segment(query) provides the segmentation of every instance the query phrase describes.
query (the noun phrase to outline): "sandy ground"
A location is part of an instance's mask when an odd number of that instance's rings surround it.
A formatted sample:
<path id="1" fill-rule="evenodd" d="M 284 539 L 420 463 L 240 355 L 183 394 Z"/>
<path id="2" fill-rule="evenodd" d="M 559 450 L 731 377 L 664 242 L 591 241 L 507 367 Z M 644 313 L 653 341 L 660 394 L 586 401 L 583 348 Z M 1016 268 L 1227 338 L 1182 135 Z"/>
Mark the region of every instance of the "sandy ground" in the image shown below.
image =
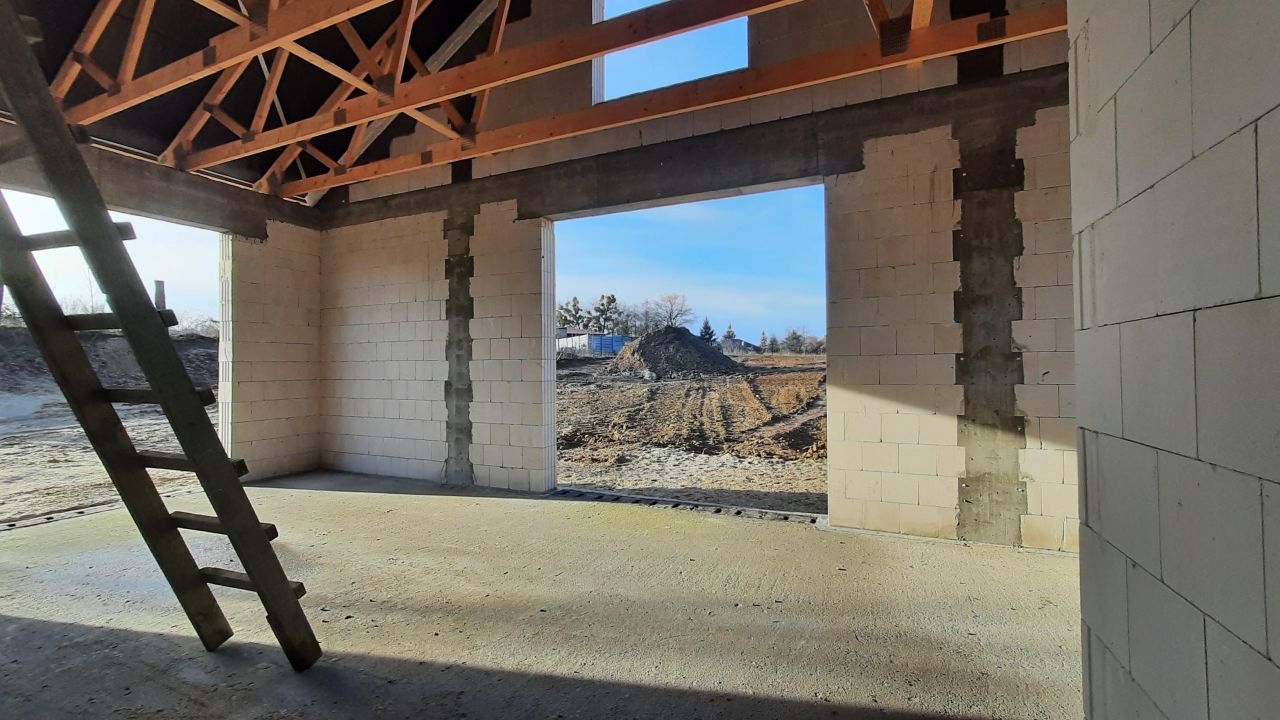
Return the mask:
<path id="1" fill-rule="evenodd" d="M 651 380 L 607 374 L 605 360 L 562 362 L 558 374 L 557 399 L 558 484 L 566 486 L 780 510 L 822 513 L 826 512 L 825 358 L 812 356 L 748 356 L 746 374 L 674 380 Z"/>
<path id="2" fill-rule="evenodd" d="M 237 634 L 215 653 L 204 652 L 124 512 L 117 510 L 0 533 L 0 718 L 49 718 L 441 718 L 796 720 L 811 718 L 1077 720 L 1081 717 L 1077 561 L 1069 556 L 878 535 L 820 531 L 807 524 L 761 521 L 631 505 L 461 492 L 436 494 L 414 482 L 372 479 L 319 473 L 290 480 L 293 490 L 250 485 L 249 495 L 261 518 L 281 528 L 275 547 L 289 576 L 304 581 L 309 592 L 302 600 L 326 655 L 306 674 L 289 670 L 253 595 L 219 587 L 216 594 Z M 235 566 L 225 537 L 186 533 L 200 564 Z M 173 509 L 208 512 L 200 495 L 172 499 Z"/>
<path id="3" fill-rule="evenodd" d="M 16 523 L 23 520 L 117 503 L 119 499 L 104 469 L 60 395 L 37 394 L 41 405 L 28 415 L 14 415 L 14 409 L 27 409 L 34 403 L 31 395 L 15 396 L 0 394 L 0 524 Z M 136 447 L 154 450 L 175 451 L 179 449 L 164 414 L 153 408 L 128 408 L 121 406 L 118 410 Z M 193 474 L 151 470 L 152 477 L 161 493 L 199 486 Z M 216 408 L 210 408 L 211 420 L 217 423 Z"/>
<path id="4" fill-rule="evenodd" d="M 97 508 L 119 502 L 113 486 L 54 382 L 40 354 L 24 328 L 0 327 L 0 527 L 51 515 Z M 88 356 L 104 385 L 143 387 L 147 383 L 122 336 L 111 332 L 79 333 Z M 137 449 L 175 451 L 179 448 L 162 413 L 154 406 L 118 406 L 117 410 Z M 217 382 L 217 338 L 176 334 L 172 338 L 195 384 L 214 387 Z M 154 470 L 151 475 L 162 494 L 199 485 L 193 475 Z M 210 408 L 212 422 L 216 423 L 216 408 Z"/>

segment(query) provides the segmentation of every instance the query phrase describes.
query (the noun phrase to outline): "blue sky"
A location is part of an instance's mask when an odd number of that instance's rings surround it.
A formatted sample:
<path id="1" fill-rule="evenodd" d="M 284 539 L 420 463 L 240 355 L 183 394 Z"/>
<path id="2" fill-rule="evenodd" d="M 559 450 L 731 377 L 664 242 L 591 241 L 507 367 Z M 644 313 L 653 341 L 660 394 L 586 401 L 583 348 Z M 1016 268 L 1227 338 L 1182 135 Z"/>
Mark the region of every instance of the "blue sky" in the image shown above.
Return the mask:
<path id="1" fill-rule="evenodd" d="M 126 246 L 148 289 L 156 279 L 165 280 L 168 306 L 178 312 L 218 317 L 218 285 L 219 233 L 113 212 L 114 219 L 132 223 L 138 239 L 126 242 Z M 70 301 L 89 301 L 92 296 L 101 302 L 102 296 L 90 274 L 78 247 L 36 252 L 36 259 L 58 298 L 65 305 Z M 23 233 L 28 234 L 65 229 L 66 225 L 52 200 L 44 197 L 6 190 L 2 192 Z"/>
<path id="2" fill-rule="evenodd" d="M 762 331 L 781 337 L 789 327 L 804 328 L 813 335 L 825 335 L 825 266 L 823 192 L 820 185 L 556 222 L 557 297 L 562 301 L 576 295 L 584 304 L 604 293 L 615 293 L 622 302 L 634 303 L 669 292 L 684 293 L 697 314 L 696 328 L 707 315 L 718 333 L 730 322 L 741 338 L 754 342 Z"/>
<path id="3" fill-rule="evenodd" d="M 633 303 L 668 292 L 685 293 L 697 314 L 695 329 L 705 314 L 719 333 L 730 322 L 740 337 L 755 342 L 762 331 L 781 336 L 791 327 L 804 328 L 811 334 L 825 335 L 825 267 L 823 190 L 819 185 L 780 191 L 556 222 L 557 298 L 562 301 L 576 295 L 586 305 L 601 293 L 615 293 L 622 302 Z M 604 74 L 606 99 L 741 67 L 746 63 L 746 19 L 740 19 L 606 56 Z M 652 0 L 606 0 L 606 18 L 656 3 Z"/>
<path id="4" fill-rule="evenodd" d="M 822 189 L 816 186 L 557 223 L 557 295 L 560 300 L 576 294 L 584 303 L 604 292 L 614 292 L 623 302 L 636 302 L 668 292 L 685 293 L 700 318 L 708 315 L 719 333 L 729 321 L 743 338 L 756 341 L 761 330 L 781 336 L 789 327 L 803 327 L 817 336 L 825 333 L 825 291 Z M 605 57 L 605 97 L 611 98 L 741 67 L 747 63 L 746 19 L 737 19 Z M 165 279 L 169 305 L 180 312 L 218 316 L 218 237 L 217 233 L 120 214 L 117 219 L 132 221 L 140 237 L 127 245 L 148 287 L 154 279 Z M 97 292 L 77 249 L 38 252 L 37 257 L 60 299 L 85 299 Z M 25 233 L 41 232 L 65 227 L 51 200 L 6 190 L 4 194 Z M 606 0 L 606 18 L 655 4 L 658 0 Z"/>

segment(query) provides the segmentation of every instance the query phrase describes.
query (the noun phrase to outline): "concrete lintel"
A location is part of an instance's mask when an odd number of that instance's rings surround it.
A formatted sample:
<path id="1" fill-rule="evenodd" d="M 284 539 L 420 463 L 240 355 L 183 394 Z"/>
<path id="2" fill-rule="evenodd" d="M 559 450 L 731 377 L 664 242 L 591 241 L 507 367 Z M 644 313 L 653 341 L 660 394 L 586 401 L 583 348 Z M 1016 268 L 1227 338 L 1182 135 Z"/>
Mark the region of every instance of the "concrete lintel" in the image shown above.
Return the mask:
<path id="1" fill-rule="evenodd" d="M 109 207 L 122 212 L 256 238 L 266 238 L 266 223 L 273 220 L 313 229 L 321 229 L 324 217 L 320 211 L 300 204 L 103 149 L 87 147 L 82 151 Z M 49 195 L 44 178 L 30 157 L 4 165 L 0 170 L 0 187 L 43 195 Z M 20 131 L 12 126 L 0 126 L 0 142 L 18 136 Z"/>
<path id="2" fill-rule="evenodd" d="M 340 227 L 515 198 L 520 199 L 520 217 L 564 217 L 719 196 L 747 189 L 764 188 L 862 170 L 862 145 L 868 138 L 906 133 L 993 114 L 1024 113 L 1068 103 L 1067 66 L 1061 65 L 960 86 L 951 86 L 734 129 L 568 161 L 474 180 L 325 208 L 325 227 Z"/>

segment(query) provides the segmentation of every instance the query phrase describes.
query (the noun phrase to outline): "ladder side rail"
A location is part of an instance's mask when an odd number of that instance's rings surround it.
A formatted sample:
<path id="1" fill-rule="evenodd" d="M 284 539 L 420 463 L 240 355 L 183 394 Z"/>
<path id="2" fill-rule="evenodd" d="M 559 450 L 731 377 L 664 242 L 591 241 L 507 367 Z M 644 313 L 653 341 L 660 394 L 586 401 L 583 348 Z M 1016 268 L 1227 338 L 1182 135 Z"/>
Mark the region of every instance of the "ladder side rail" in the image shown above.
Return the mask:
<path id="1" fill-rule="evenodd" d="M 230 637 L 233 632 L 148 474 L 138 461 L 135 449 L 113 407 L 102 399 L 100 382 L 78 338 L 68 324 L 54 296 L 19 231 L 6 202 L 0 196 L 0 279 L 6 286 L 31 335 L 132 518 L 205 647 L 212 651 Z"/>
<path id="2" fill-rule="evenodd" d="M 20 30 L 19 20 L 11 0 L 0 1 L 0 90 L 32 147 L 38 165 L 69 227 L 77 235 L 89 266 L 123 327 L 123 333 L 142 371 L 156 392 L 182 449 L 197 468 L 198 477 L 216 514 L 226 527 L 230 541 L 266 609 L 268 622 L 294 668 L 308 668 L 322 654 L 313 632 L 255 512 L 191 382 L 164 325 L 125 248 L 104 201 L 64 119 L 48 91 L 48 84 Z M 26 128 L 39 128 L 39 132 L 26 132 Z"/>

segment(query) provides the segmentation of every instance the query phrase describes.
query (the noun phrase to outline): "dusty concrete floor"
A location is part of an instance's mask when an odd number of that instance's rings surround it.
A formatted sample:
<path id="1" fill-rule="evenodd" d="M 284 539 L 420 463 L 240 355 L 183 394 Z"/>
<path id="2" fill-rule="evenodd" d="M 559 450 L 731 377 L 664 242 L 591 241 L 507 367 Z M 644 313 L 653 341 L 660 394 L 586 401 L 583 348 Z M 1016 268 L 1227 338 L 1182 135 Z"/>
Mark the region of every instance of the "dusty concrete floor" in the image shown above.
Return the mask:
<path id="1" fill-rule="evenodd" d="M 0 717 L 274 718 L 858 718 L 1080 718 L 1076 559 L 1070 557 L 881 536 L 825 532 L 801 524 L 729 518 L 679 510 L 522 497 L 454 494 L 406 494 L 407 482 L 317 474 L 249 491 L 261 517 L 280 526 L 277 548 L 291 577 L 304 580 L 310 592 L 303 601 L 327 654 L 312 671 L 293 673 L 274 644 L 253 594 L 216 589 L 237 635 L 216 653 L 203 652 L 122 510 L 0 533 Z M 203 564 L 232 566 L 225 539 L 192 533 L 192 547 Z M 200 510 L 202 496 L 171 499 L 173 509 Z M 373 492 L 341 492 L 354 483 Z"/>

